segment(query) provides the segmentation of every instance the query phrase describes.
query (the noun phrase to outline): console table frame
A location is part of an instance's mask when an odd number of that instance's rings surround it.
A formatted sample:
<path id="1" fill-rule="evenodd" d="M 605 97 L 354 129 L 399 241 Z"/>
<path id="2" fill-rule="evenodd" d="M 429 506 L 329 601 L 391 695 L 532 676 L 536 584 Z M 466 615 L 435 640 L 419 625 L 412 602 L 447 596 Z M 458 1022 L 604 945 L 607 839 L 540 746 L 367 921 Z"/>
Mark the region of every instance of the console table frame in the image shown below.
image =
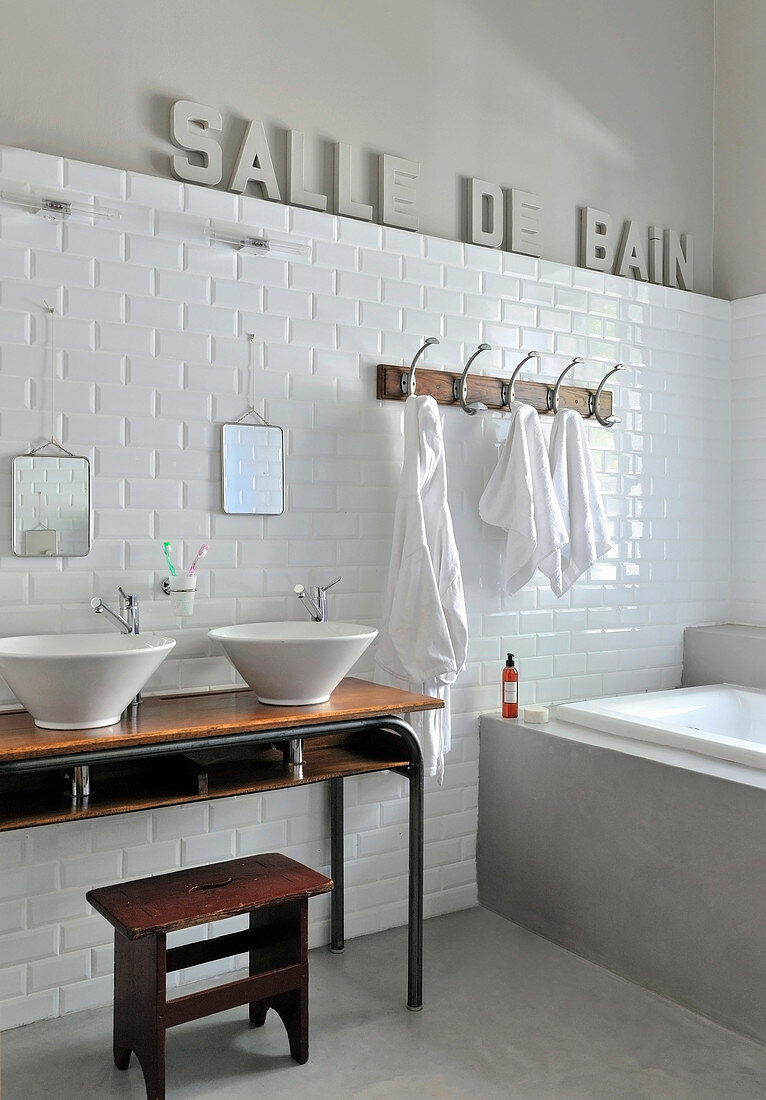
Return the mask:
<path id="1" fill-rule="evenodd" d="M 331 901 L 331 951 L 344 950 L 343 779 L 349 776 L 391 770 L 409 780 L 408 1009 L 422 1009 L 424 772 L 421 749 L 412 727 L 400 714 L 441 707 L 441 701 L 347 677 L 328 703 L 307 707 L 274 707 L 261 705 L 248 690 L 146 699 L 138 712 L 115 725 L 95 730 L 57 731 L 38 729 L 25 711 L 0 715 L 0 831 L 29 827 L 322 782 L 330 785 L 331 876 L 335 884 Z M 92 792 L 87 798 L 72 802 L 65 796 L 62 772 L 85 766 L 94 768 Z M 205 753 L 213 753 L 210 774 L 200 788 L 192 791 L 188 772 L 178 780 L 174 768 L 183 759 L 204 772 Z M 252 753 L 242 764 L 216 765 L 216 754 L 242 749 Z M 301 765 L 289 764 L 288 742 L 301 738 L 306 751 Z M 163 780 L 162 762 L 171 766 L 172 779 Z M 61 786 L 50 786 L 54 776 L 62 779 Z M 99 769 L 106 775 L 100 784 Z"/>

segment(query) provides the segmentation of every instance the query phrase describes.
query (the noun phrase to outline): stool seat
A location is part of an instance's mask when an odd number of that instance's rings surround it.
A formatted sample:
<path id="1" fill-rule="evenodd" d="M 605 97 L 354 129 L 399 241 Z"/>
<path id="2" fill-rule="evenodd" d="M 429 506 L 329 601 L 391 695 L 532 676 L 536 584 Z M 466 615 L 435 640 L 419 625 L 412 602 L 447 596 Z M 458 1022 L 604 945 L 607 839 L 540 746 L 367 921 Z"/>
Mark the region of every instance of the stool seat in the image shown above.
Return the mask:
<path id="1" fill-rule="evenodd" d="M 129 939 L 174 931 L 326 892 L 332 888 L 332 881 L 320 873 L 278 853 L 269 853 L 237 859 L 92 890 L 86 894 L 86 900 Z"/>
<path id="2" fill-rule="evenodd" d="M 333 889 L 331 879 L 281 854 L 271 852 L 88 891 L 86 898 L 115 928 L 113 1053 L 117 1068 L 126 1069 L 134 1052 L 143 1070 L 148 1100 L 165 1100 L 165 1039 L 167 1028 L 247 1003 L 251 1024 L 262 1026 L 271 1007 L 285 1022 L 292 1056 L 300 1065 L 308 1061 L 308 898 Z M 246 952 L 249 958 L 249 976 L 213 988 L 168 999 L 166 993 L 167 973 Z M 247 913 L 250 927 L 244 930 L 167 949 L 166 933 Z"/>

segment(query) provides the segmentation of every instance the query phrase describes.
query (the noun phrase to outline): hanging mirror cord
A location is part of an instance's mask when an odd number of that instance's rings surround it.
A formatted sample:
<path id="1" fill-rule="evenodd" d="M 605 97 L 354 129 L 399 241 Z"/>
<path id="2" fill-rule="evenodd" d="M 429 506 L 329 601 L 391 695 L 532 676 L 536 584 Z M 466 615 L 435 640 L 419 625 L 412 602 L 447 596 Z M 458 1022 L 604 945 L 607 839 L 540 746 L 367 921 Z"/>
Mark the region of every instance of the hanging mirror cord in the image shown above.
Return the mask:
<path id="1" fill-rule="evenodd" d="M 49 331 L 50 417 L 50 437 L 47 442 L 29 451 L 31 456 L 51 446 L 55 447 L 70 457 L 75 457 L 55 436 L 56 411 L 55 388 L 56 375 L 55 368 L 55 331 L 54 327 L 55 309 L 44 300 L 43 304 L 45 311 L 49 316 Z"/>
<path id="2" fill-rule="evenodd" d="M 239 423 L 246 419 L 250 414 L 256 417 L 266 426 L 271 426 L 267 420 L 254 408 L 255 396 L 255 372 L 254 359 L 255 333 L 247 333 L 250 346 L 249 355 L 249 378 L 250 404 L 247 410 L 232 422 Z"/>

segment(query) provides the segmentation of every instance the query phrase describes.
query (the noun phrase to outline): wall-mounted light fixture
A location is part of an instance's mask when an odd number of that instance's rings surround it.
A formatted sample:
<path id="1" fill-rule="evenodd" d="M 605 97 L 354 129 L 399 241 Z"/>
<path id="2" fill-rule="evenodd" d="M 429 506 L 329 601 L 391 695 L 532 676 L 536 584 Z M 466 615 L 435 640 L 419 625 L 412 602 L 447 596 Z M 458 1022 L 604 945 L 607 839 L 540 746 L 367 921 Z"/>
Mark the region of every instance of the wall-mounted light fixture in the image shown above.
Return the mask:
<path id="1" fill-rule="evenodd" d="M 0 191 L 0 206 L 8 206 L 20 209 L 49 221 L 61 221 L 73 218 L 78 221 L 119 220 L 121 216 L 118 210 L 72 200 L 64 196 L 57 197 L 37 195 L 33 193 L 17 193 Z"/>
<path id="2" fill-rule="evenodd" d="M 294 255 L 309 255 L 310 249 L 306 242 L 295 240 L 286 240 L 278 238 L 268 238 L 249 233 L 245 227 L 229 229 L 221 229 L 211 226 L 208 230 L 209 239 L 213 242 L 227 244 L 243 253 L 257 255 L 264 255 L 272 251 Z"/>

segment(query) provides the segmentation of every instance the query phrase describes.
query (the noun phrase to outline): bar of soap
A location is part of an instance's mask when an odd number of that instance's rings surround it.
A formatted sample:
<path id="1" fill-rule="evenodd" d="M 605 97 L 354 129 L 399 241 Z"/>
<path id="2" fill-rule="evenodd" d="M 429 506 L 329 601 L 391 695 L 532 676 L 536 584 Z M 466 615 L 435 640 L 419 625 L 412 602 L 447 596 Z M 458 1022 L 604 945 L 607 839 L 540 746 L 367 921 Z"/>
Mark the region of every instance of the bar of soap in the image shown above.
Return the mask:
<path id="1" fill-rule="evenodd" d="M 546 706 L 528 706 L 524 708 L 524 720 L 529 723 L 546 723 L 549 719 L 549 711 Z"/>

